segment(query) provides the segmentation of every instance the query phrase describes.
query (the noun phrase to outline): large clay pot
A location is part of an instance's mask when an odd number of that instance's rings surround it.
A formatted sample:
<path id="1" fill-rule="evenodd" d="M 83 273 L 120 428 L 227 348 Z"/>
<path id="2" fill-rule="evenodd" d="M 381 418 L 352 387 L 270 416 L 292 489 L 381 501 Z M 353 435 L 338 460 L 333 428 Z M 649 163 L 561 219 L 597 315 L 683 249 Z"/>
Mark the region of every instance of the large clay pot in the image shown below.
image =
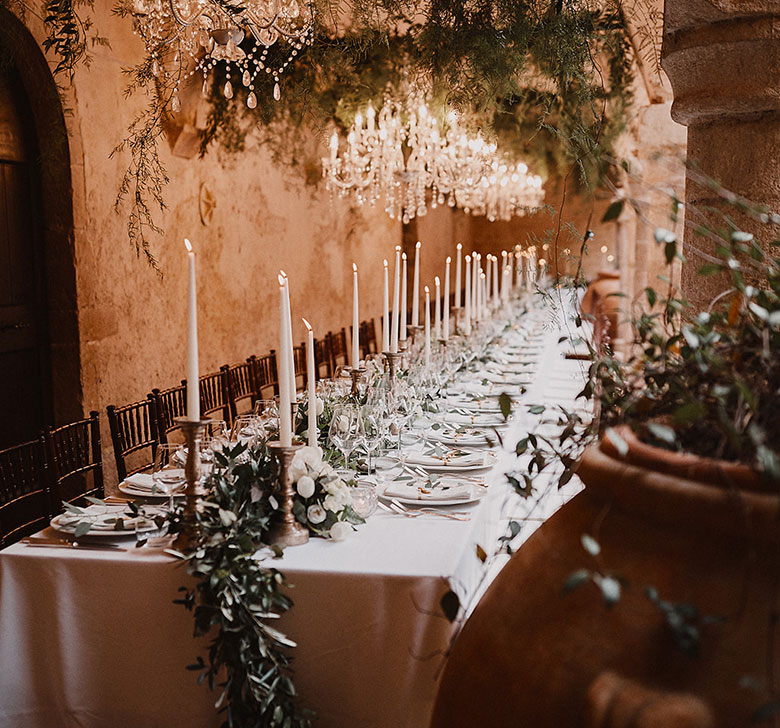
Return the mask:
<path id="1" fill-rule="evenodd" d="M 613 270 L 600 270 L 588 286 L 583 297 L 581 305 L 583 312 L 594 317 L 594 332 L 597 340 L 601 341 L 606 337 L 613 341 L 617 338 L 620 308 L 624 299 L 616 295 L 610 295 L 620 293 L 620 273 Z"/>
<path id="2" fill-rule="evenodd" d="M 780 664 L 777 640 L 771 630 L 772 611 L 776 608 L 780 537 L 780 509 L 777 495 L 693 481 L 623 462 L 594 446 L 585 453 L 578 471 L 587 488 L 552 517 L 518 551 L 494 581 L 459 635 L 444 671 L 432 724 L 434 728 L 480 727 L 585 728 L 749 726 L 752 713 L 769 698 L 739 686 L 745 676 L 765 682 L 768 653 Z M 695 604 L 702 614 L 727 617 L 725 623 L 702 625 L 698 656 L 689 655 L 678 647 L 662 613 L 645 594 L 648 586 L 654 587 L 662 600 Z M 568 575 L 582 568 L 613 574 L 626 580 L 618 604 L 608 608 L 598 588 L 590 581 L 566 595 L 562 589 Z M 583 549 L 581 535 L 592 535 L 602 547 L 596 559 Z"/>

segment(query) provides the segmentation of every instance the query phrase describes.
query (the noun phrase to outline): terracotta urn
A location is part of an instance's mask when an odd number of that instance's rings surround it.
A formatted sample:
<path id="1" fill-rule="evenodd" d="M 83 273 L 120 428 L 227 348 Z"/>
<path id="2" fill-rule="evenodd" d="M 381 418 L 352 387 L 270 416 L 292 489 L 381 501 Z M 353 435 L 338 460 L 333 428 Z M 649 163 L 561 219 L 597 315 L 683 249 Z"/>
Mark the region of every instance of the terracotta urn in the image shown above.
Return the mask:
<path id="1" fill-rule="evenodd" d="M 609 295 L 620 293 L 620 275 L 618 271 L 604 269 L 598 272 L 596 276 L 589 284 L 583 297 L 581 306 L 583 312 L 594 317 L 595 334 L 598 341 L 603 340 L 605 336 L 614 341 L 618 334 L 618 321 L 622 298 L 616 295 Z"/>
<path id="2" fill-rule="evenodd" d="M 458 636 L 443 673 L 432 724 L 434 728 L 525 726 L 531 728 L 677 728 L 750 726 L 753 713 L 772 698 L 765 688 L 747 689 L 744 685 L 767 686 L 767 667 L 780 659 L 780 643 L 772 625 L 778 599 L 780 532 L 780 497 L 729 477 L 728 482 L 712 481 L 683 457 L 678 471 L 666 452 L 661 452 L 662 466 L 655 468 L 650 447 L 622 461 L 609 445 L 588 448 L 577 470 L 586 487 L 532 535 L 495 579 Z M 620 579 L 620 600 L 610 607 L 592 579 L 565 593 L 566 579 L 579 569 Z M 677 617 L 659 608 L 658 599 L 667 603 L 695 605 L 697 611 L 671 629 Z M 601 547 L 595 557 L 583 547 L 582 534 L 590 535 Z M 699 632 L 699 642 L 681 640 L 686 625 Z"/>

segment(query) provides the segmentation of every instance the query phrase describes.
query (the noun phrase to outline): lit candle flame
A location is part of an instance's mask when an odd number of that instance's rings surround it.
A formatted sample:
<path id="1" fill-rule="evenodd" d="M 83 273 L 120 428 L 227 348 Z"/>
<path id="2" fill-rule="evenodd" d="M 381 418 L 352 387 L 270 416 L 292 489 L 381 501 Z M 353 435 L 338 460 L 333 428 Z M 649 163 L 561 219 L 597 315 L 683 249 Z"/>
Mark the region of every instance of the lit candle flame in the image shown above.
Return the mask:
<path id="1" fill-rule="evenodd" d="M 352 266 L 353 270 L 353 272 L 357 273 L 357 267 L 356 263 L 353 262 Z"/>
<path id="2" fill-rule="evenodd" d="M 308 331 L 310 332 L 313 330 L 311 325 L 310 324 L 306 319 L 302 317 L 302 320 Z"/>
<path id="3" fill-rule="evenodd" d="M 189 240 L 185 238 L 184 241 L 187 251 L 191 253 L 193 252 L 193 248 Z"/>

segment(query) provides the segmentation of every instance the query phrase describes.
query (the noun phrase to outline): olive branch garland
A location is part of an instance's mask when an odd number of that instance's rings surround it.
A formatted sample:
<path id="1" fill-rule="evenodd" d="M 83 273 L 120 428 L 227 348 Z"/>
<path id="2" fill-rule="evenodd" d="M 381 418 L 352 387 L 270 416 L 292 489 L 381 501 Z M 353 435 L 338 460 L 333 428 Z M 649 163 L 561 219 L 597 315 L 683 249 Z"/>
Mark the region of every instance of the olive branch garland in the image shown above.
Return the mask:
<path id="1" fill-rule="evenodd" d="M 212 691 L 220 690 L 214 707 L 225 714 L 224 726 L 231 728 L 303 728 L 309 727 L 311 712 L 299 707 L 291 673 L 291 650 L 296 644 L 270 624 L 293 606 L 286 592 L 289 587 L 281 571 L 269 567 L 256 557 L 256 552 L 268 529 L 271 510 L 262 494 L 271 488 L 278 468 L 265 445 L 250 448 L 241 443 L 214 454 L 215 467 L 207 482 L 208 493 L 200 497 L 196 513 L 195 542 L 187 552 L 168 550 L 185 564 L 187 572 L 196 579 L 196 585 L 180 587 L 184 595 L 175 601 L 194 613 L 194 636 L 211 636 L 206 662 L 201 655 L 187 668 L 200 673 L 198 683 L 206 682 Z M 178 510 L 171 515 L 172 531 L 182 528 L 182 511 Z"/>

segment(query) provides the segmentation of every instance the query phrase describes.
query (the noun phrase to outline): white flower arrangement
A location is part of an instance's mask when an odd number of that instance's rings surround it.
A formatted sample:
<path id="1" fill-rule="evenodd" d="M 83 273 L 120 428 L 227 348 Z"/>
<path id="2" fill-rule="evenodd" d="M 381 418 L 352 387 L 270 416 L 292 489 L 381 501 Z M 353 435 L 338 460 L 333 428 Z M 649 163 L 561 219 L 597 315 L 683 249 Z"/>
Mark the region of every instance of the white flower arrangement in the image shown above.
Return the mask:
<path id="1" fill-rule="evenodd" d="M 300 522 L 307 526 L 312 533 L 335 540 L 342 540 L 352 531 L 352 526 L 364 523 L 364 519 L 357 515 L 352 508 L 352 498 L 349 486 L 338 475 L 331 465 L 324 461 L 322 450 L 317 447 L 304 446 L 296 452 L 290 467 L 290 471 L 296 492 L 294 502 L 293 513 Z"/>

